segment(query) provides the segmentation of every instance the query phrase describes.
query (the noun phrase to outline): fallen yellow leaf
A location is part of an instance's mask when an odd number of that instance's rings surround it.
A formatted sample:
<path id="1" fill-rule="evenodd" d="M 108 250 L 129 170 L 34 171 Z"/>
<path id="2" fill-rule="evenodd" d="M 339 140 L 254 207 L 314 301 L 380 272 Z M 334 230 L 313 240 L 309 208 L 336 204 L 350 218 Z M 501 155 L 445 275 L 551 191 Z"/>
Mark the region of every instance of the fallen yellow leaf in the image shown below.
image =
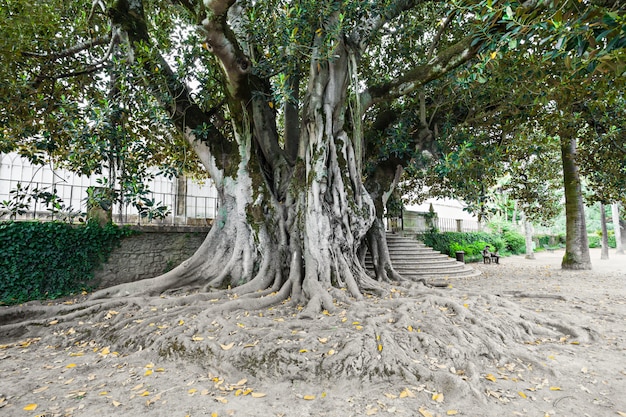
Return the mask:
<path id="1" fill-rule="evenodd" d="M 378 351 L 382 351 L 383 349 L 383 348 L 382 344 L 378 344 Z"/>
<path id="2" fill-rule="evenodd" d="M 35 410 L 38 406 L 37 404 L 31 403 L 33 404 L 29 404 L 24 407 L 23 410 L 27 411 L 31 411 Z"/>
<path id="3" fill-rule="evenodd" d="M 203 341 L 204 339 L 204 338 L 200 336 L 195 335 L 192 337 L 192 341 Z"/>
<path id="4" fill-rule="evenodd" d="M 66 368 L 71 368 L 69 369 L 74 368 L 76 367 L 76 364 L 72 363 L 71 363 L 67 365 Z"/>
<path id="5" fill-rule="evenodd" d="M 616 413 L 622 417 L 626 417 L 626 413 L 624 413 L 619 411 Z"/>
<path id="6" fill-rule="evenodd" d="M 197 389 L 193 388 L 188 390 L 188 394 L 193 395 L 196 391 L 197 393 Z"/>
<path id="7" fill-rule="evenodd" d="M 446 415 L 457 415 L 458 413 L 458 411 L 453 409 L 452 410 L 448 410 L 446 413 Z"/>
<path id="8" fill-rule="evenodd" d="M 47 324 L 50 325 L 54 325 L 58 324 L 59 321 L 58 320 L 55 320 L 51 321 Z"/>
<path id="9" fill-rule="evenodd" d="M 518 394 L 521 398 L 525 399 L 527 398 L 526 394 L 522 391 L 519 391 Z"/>
<path id="10" fill-rule="evenodd" d="M 149 391 L 145 390 L 147 391 L 144 391 L 144 392 L 139 395 L 141 396 L 148 396 L 150 395 Z"/>
<path id="11" fill-rule="evenodd" d="M 148 376 L 152 374 L 154 372 L 150 369 L 149 369 L 145 372 L 144 376 Z"/>
<path id="12" fill-rule="evenodd" d="M 327 343 L 328 339 L 326 338 L 318 338 L 318 341 L 323 344 Z"/>
<path id="13" fill-rule="evenodd" d="M 496 378 L 493 374 L 487 374 L 485 377 L 485 379 L 489 380 L 493 382 L 496 382 L 497 379 Z"/>
<path id="14" fill-rule="evenodd" d="M 309 351 L 306 349 L 301 349 L 300 348 L 299 353 L 305 353 Z"/>
<path id="15" fill-rule="evenodd" d="M 433 414 L 427 410 L 422 407 L 420 407 L 418 411 L 421 413 L 423 417 L 433 417 Z"/>
<path id="16" fill-rule="evenodd" d="M 402 398 L 411 397 L 415 397 L 415 394 L 407 388 L 406 388 L 400 393 L 399 397 Z"/>
<path id="17" fill-rule="evenodd" d="M 302 397 L 304 398 L 302 399 L 307 400 L 314 400 L 316 398 L 315 395 L 306 395 Z"/>
<path id="18" fill-rule="evenodd" d="M 220 344 L 220 345 L 223 350 L 229 350 L 234 346 L 234 342 L 232 342 L 226 345 L 222 344 Z"/>
<path id="19" fill-rule="evenodd" d="M 407 329 L 409 332 L 413 332 L 413 328 L 410 324 L 407 328 Z"/>
<path id="20" fill-rule="evenodd" d="M 440 403 L 444 401 L 444 397 L 443 393 L 436 393 L 432 395 L 432 400 L 437 402 Z"/>
<path id="21" fill-rule="evenodd" d="M 115 407 L 118 407 L 123 404 L 117 401 L 112 401 L 112 405 Z"/>
<path id="22" fill-rule="evenodd" d="M 552 391 L 561 391 L 561 387 L 555 386 L 551 386 L 550 389 Z"/>
<path id="23" fill-rule="evenodd" d="M 218 417 L 218 413 L 216 412 L 212 412 L 211 415 L 211 417 Z M 187 417 L 189 417 L 188 415 Z"/>
<path id="24" fill-rule="evenodd" d="M 251 395 L 254 398 L 261 398 L 266 396 L 266 394 L 264 393 L 256 392 L 252 392 Z"/>

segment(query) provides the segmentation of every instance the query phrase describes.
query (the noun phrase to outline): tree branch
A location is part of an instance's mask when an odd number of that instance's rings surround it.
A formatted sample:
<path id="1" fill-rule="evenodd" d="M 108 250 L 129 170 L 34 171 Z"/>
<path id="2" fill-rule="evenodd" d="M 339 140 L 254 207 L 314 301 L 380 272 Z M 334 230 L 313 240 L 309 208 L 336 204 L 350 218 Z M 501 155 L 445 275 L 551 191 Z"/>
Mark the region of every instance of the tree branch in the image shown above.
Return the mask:
<path id="1" fill-rule="evenodd" d="M 169 115 L 176 128 L 187 138 L 191 145 L 196 151 L 207 168 L 208 161 L 214 158 L 213 163 L 218 162 L 224 170 L 236 169 L 237 161 L 232 160 L 232 144 L 213 124 L 211 118 L 212 113 L 203 111 L 192 98 L 188 87 L 180 81 L 175 73 L 155 47 L 143 48 L 136 48 L 141 44 L 148 45 L 152 44 L 146 25 L 142 1 L 137 1 L 130 4 L 124 0 L 118 0 L 109 12 L 113 23 L 119 25 L 127 31 L 130 45 L 134 52 L 143 54 L 142 68 L 148 74 L 144 78 L 145 83 L 162 107 Z M 208 151 L 210 155 L 203 157 Z M 211 172 L 212 177 L 216 174 Z"/>
<path id="2" fill-rule="evenodd" d="M 416 67 L 401 76 L 386 83 L 371 87 L 363 93 L 363 103 L 365 108 L 382 101 L 392 100 L 406 95 L 413 92 L 420 87 L 429 82 L 436 79 L 455 68 L 467 62 L 477 55 L 482 45 L 482 42 L 476 41 L 474 36 L 469 36 L 438 54 L 425 64 Z"/>
<path id="3" fill-rule="evenodd" d="M 265 167 L 263 171 L 270 188 L 276 192 L 280 199 L 280 194 L 286 183 L 281 180 L 281 170 L 286 161 L 284 152 L 278 142 L 278 135 L 276 125 L 276 115 L 271 98 L 272 92 L 269 80 L 261 78 L 251 73 L 252 64 L 240 46 L 235 33 L 230 27 L 227 19 L 230 9 L 237 2 L 233 0 L 214 0 L 205 2 L 207 17 L 201 22 L 206 33 L 207 49 L 213 53 L 220 62 L 226 78 L 227 90 L 232 100 L 237 101 L 231 103 L 231 113 L 236 114 L 244 109 L 252 114 L 253 137 L 261 152 L 263 159 L 260 164 Z"/>
<path id="4" fill-rule="evenodd" d="M 102 36 L 76 45 L 67 49 L 53 53 L 41 53 L 26 51 L 21 52 L 22 55 L 32 57 L 50 60 L 56 60 L 67 57 L 75 55 L 78 53 L 91 48 L 95 46 L 100 46 L 112 43 L 112 39 L 110 35 Z"/>
<path id="5" fill-rule="evenodd" d="M 235 36 L 230 29 L 227 22 L 227 14 L 230 7 L 234 5 L 235 0 L 210 0 L 206 2 L 207 11 L 206 9 L 207 16 L 202 22 L 202 26 L 206 32 L 207 48 L 210 51 L 218 58 L 221 63 L 226 76 L 230 92 L 233 97 L 240 99 L 246 96 L 246 92 L 242 90 L 248 75 L 251 71 L 251 64 L 249 60 L 245 55 L 238 44 Z"/>
<path id="6" fill-rule="evenodd" d="M 398 17 L 404 12 L 413 8 L 425 2 L 425 0 L 396 0 L 390 4 L 379 14 L 366 19 L 358 25 L 356 25 L 357 29 L 355 29 L 348 35 L 349 43 L 356 46 L 362 51 L 369 43 L 373 36 L 377 34 L 384 24 Z"/>

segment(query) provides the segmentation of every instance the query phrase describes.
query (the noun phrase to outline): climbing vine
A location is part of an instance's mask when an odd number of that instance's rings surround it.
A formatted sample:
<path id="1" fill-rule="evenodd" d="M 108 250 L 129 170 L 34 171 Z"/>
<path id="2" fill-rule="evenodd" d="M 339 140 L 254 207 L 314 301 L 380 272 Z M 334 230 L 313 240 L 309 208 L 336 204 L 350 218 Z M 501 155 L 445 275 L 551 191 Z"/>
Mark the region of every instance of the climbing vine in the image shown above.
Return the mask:
<path id="1" fill-rule="evenodd" d="M 96 267 L 107 259 L 113 248 L 119 243 L 120 239 L 133 233 L 130 229 L 123 228 L 110 224 L 102 227 L 92 222 L 78 226 L 74 226 L 59 222 L 10 222 L 0 222 L 0 241 L 2 245 L 0 251 L 0 304 L 15 304 L 37 299 L 52 299 L 86 290 L 92 285 L 93 272 Z"/>

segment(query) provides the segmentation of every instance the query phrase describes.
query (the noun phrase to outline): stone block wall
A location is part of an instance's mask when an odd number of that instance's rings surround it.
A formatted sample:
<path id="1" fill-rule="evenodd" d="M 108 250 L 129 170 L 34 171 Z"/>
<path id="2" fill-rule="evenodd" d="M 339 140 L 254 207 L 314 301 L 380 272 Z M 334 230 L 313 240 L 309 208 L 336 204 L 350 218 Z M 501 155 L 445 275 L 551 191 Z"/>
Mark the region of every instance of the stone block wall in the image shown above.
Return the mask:
<path id="1" fill-rule="evenodd" d="M 98 288 L 103 288 L 123 283 L 154 277 L 174 268 L 192 255 L 202 243 L 208 232 L 209 228 L 195 227 L 164 227 L 148 226 L 144 227 L 132 227 L 140 233 L 124 238 L 121 242 L 120 246 L 114 249 L 106 263 L 98 268 L 94 273 L 94 281 Z"/>

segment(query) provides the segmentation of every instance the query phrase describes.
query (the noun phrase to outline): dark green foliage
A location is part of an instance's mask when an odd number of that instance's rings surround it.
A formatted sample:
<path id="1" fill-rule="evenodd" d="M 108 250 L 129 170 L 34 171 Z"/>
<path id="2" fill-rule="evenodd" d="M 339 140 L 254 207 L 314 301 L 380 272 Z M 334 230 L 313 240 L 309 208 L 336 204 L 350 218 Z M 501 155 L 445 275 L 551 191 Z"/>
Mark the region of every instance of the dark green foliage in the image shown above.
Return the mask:
<path id="1" fill-rule="evenodd" d="M 0 304 L 14 304 L 37 299 L 49 299 L 71 294 L 87 288 L 95 267 L 107 260 L 111 251 L 121 238 L 132 233 L 129 229 L 119 227 L 111 224 L 102 227 L 90 221 L 85 225 L 75 226 L 57 222 L 1 222 L 0 227 Z"/>
<path id="2" fill-rule="evenodd" d="M 561 235 L 537 235 L 533 238 L 537 241 L 537 248 L 546 248 L 550 247 L 550 248 L 558 246 L 565 246 L 565 235 L 563 234 Z"/>
<path id="3" fill-rule="evenodd" d="M 506 251 L 516 254 L 525 253 L 525 237 L 521 234 L 517 232 L 513 231 L 505 231 L 503 234 L 503 238 L 506 243 Z"/>
<path id="4" fill-rule="evenodd" d="M 588 240 L 590 249 L 591 248 L 598 248 L 602 247 L 602 237 L 598 235 L 588 235 Z M 616 243 L 615 236 L 610 234 L 609 233 L 608 240 L 608 244 L 609 248 L 614 248 L 616 247 Z"/>
<path id="5" fill-rule="evenodd" d="M 442 233 L 434 232 L 428 232 L 422 235 L 421 237 L 426 245 L 438 251 L 454 257 L 456 251 L 465 251 L 465 261 L 470 262 L 482 259 L 481 252 L 487 244 L 489 245 L 492 252 L 498 251 L 501 255 L 525 253 L 525 242 L 523 237 L 517 232 L 507 231 L 502 234 L 503 235 L 483 232 L 446 232 Z M 521 247 L 519 244 L 521 236 Z"/>

